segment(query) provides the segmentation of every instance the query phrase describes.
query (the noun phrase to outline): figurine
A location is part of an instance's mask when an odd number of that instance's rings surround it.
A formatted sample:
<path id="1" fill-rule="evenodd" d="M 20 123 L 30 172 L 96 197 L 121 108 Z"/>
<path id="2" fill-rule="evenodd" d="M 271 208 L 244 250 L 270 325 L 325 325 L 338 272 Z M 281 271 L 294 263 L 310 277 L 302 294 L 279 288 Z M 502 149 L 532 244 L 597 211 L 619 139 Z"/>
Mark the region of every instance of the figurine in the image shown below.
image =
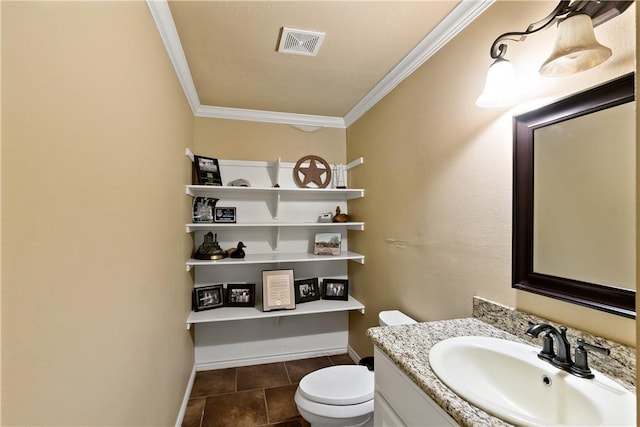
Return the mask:
<path id="1" fill-rule="evenodd" d="M 208 260 L 216 260 L 225 258 L 228 255 L 221 249 L 217 240 L 217 234 L 214 236 L 213 232 L 208 232 L 204 237 L 203 243 L 199 246 L 197 250 L 193 256 L 195 259 Z"/>
<path id="2" fill-rule="evenodd" d="M 242 249 L 246 247 L 242 241 L 238 242 L 238 243 L 236 248 L 231 248 L 226 251 L 227 255 L 231 258 L 244 258 L 245 256 L 245 251 Z"/>
<path id="3" fill-rule="evenodd" d="M 339 206 L 337 206 L 336 209 L 336 213 L 333 217 L 333 222 L 338 223 L 349 222 L 350 220 L 349 216 L 346 214 L 341 213 L 341 211 Z"/>

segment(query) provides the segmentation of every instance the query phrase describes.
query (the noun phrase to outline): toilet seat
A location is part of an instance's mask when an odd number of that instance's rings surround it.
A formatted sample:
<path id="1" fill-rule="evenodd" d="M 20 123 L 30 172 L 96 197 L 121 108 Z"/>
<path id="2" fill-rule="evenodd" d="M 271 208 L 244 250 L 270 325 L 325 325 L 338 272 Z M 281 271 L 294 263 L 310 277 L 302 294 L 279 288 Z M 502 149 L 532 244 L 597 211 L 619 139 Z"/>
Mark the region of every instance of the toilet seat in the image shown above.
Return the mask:
<path id="1" fill-rule="evenodd" d="M 349 405 L 330 405 L 318 403 L 305 398 L 301 393 L 299 388 L 295 392 L 294 400 L 300 413 L 304 419 L 313 425 L 329 426 L 333 425 L 338 426 L 353 425 L 357 425 L 361 422 L 365 421 L 373 414 L 374 408 L 374 399 L 359 404 Z M 320 417 L 323 421 L 314 423 L 312 418 Z M 354 422 L 346 422 L 347 419 Z"/>
<path id="2" fill-rule="evenodd" d="M 307 400 L 321 404 L 337 406 L 350 405 L 357 405 L 372 400 L 374 396 L 374 374 L 364 366 L 356 365 L 339 365 L 320 369 L 305 376 L 299 383 L 298 390 L 302 396 Z"/>

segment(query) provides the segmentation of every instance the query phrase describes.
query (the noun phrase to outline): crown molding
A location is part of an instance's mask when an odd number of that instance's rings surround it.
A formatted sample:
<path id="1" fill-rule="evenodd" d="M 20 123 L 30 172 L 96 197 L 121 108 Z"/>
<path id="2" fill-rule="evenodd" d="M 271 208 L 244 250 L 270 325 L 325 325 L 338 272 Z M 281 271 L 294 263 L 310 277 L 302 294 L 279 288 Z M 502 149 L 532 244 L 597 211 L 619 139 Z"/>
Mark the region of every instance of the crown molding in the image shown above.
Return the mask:
<path id="1" fill-rule="evenodd" d="M 344 120 L 347 127 L 356 121 L 432 56 L 443 47 L 456 35 L 461 31 L 490 6 L 496 0 L 462 0 L 451 13 L 447 16 L 407 55 L 351 110 L 345 115 Z"/>
<path id="2" fill-rule="evenodd" d="M 177 76 L 185 94 L 188 102 L 194 114 L 201 105 L 199 99 L 182 46 L 168 4 L 167 0 L 147 0 L 146 2 L 159 32 Z"/>
<path id="3" fill-rule="evenodd" d="M 203 117 L 251 121 L 285 124 L 294 126 L 309 127 L 313 127 L 346 128 L 344 119 L 340 117 L 323 116 L 269 111 L 219 107 L 200 105 L 194 113 L 195 117 Z"/>
<path id="4" fill-rule="evenodd" d="M 492 4 L 496 0 L 461 0 L 454 10 L 448 15 L 408 54 L 351 110 L 343 118 L 339 117 L 310 115 L 292 113 L 242 109 L 201 105 L 168 4 L 166 0 L 146 0 L 147 4 L 194 116 L 203 117 L 250 121 L 285 124 L 303 128 L 346 128 L 357 120 L 433 55 Z"/>

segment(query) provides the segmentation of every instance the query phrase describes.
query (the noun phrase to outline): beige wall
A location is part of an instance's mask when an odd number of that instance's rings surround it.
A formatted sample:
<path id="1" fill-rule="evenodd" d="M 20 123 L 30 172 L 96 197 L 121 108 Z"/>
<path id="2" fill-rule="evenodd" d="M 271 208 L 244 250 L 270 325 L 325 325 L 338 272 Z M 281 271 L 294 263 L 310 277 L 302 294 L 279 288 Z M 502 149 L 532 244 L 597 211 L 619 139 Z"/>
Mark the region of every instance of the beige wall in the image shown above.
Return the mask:
<path id="1" fill-rule="evenodd" d="M 636 281 L 640 280 L 640 216 L 636 215 Z M 636 108 L 636 165 L 640 164 L 640 136 L 640 132 L 638 132 L 638 123 L 640 123 L 640 112 L 638 108 Z M 640 173 L 636 172 L 636 210 L 640 209 Z M 636 47 L 636 69 L 637 71 L 640 60 L 637 54 L 637 47 L 639 43 L 640 36 L 640 32 L 636 31 L 635 37 Z M 636 343 L 638 342 L 640 335 L 640 328 L 637 327 L 637 317 L 636 320 Z M 640 297 L 636 291 L 636 308 L 640 305 Z M 636 14 L 636 30 L 640 21 L 640 14 Z M 640 375 L 636 368 L 636 385 L 640 379 Z M 637 408 L 640 404 L 640 396 L 637 395 Z M 636 351 L 636 367 L 638 364 L 638 355 Z M 638 90 L 636 86 L 636 105 L 637 103 L 637 96 Z M 636 290 L 638 289 L 638 283 L 636 283 Z M 637 415 L 636 418 L 638 420 Z"/>
<path id="2" fill-rule="evenodd" d="M 512 115 L 530 108 L 533 103 L 511 109 L 480 109 L 473 103 L 482 90 L 490 59 L 488 54 L 491 43 L 500 33 L 523 29 L 552 10 L 556 2 L 512 2 L 498 1 L 460 34 L 364 116 L 348 129 L 348 159 L 363 155 L 366 165 L 353 171 L 353 186 L 366 188 L 365 198 L 349 204 L 350 213 L 366 219 L 366 232 L 349 234 L 350 248 L 367 256 L 363 266 L 349 264 L 352 292 L 367 308 L 366 314 L 350 313 L 350 344 L 360 356 L 370 354 L 373 349 L 365 334 L 367 328 L 377 324 L 377 312 L 386 309 L 399 309 L 421 321 L 471 316 L 472 296 L 477 295 L 627 343 L 635 343 L 635 321 L 513 290 L 511 286 Z M 635 66 L 635 11 L 634 6 L 622 16 L 599 27 L 597 31 L 600 40 L 614 49 L 615 56 L 602 67 L 569 77 L 548 80 L 537 76 L 537 67 L 551 51 L 554 30 L 532 37 L 521 43 L 510 43 L 508 57 L 523 78 L 529 100 L 548 103 L 548 97 L 563 96 L 632 71 Z"/>
<path id="3" fill-rule="evenodd" d="M 275 161 L 278 157 L 287 162 L 295 162 L 302 157 L 309 154 L 318 155 L 330 163 L 344 163 L 346 154 L 346 131 L 342 129 L 321 129 L 314 132 L 305 132 L 288 125 L 231 120 L 204 118 L 196 118 L 194 128 L 194 140 L 193 149 L 196 154 L 223 159 L 266 161 Z"/>
<path id="4" fill-rule="evenodd" d="M 365 265 L 350 264 L 353 293 L 367 306 L 367 315 L 351 314 L 350 344 L 361 356 L 372 352 L 364 330 L 376 324 L 379 310 L 398 308 L 423 321 L 471 315 L 471 296 L 478 295 L 625 342 L 634 341 L 635 322 L 521 292 L 510 288 L 511 242 L 511 117 L 517 110 L 480 110 L 474 105 L 490 61 L 487 52 L 492 41 L 500 32 L 520 29 L 545 15 L 556 2 L 499 2 L 347 131 L 328 129 L 308 134 L 288 126 L 213 119 L 193 119 L 146 7 L 143 2 L 3 3 L 1 8 L 2 28 L 1 274 L 2 284 L 2 425 L 173 425 L 193 362 L 193 347 L 185 325 L 192 282 L 183 265 L 193 243 L 181 228 L 190 211 L 183 186 L 190 178 L 190 165 L 183 153 L 188 145 L 198 154 L 234 159 L 294 161 L 305 154 L 317 154 L 334 163 L 363 156 L 366 164 L 354 170 L 351 185 L 366 188 L 366 198 L 350 203 L 350 213 L 367 219 L 366 231 L 350 233 L 350 248 L 368 256 Z M 534 74 L 552 31 L 509 46 L 509 58 L 532 75 L 528 87 L 541 96 L 560 97 L 633 70 L 634 64 L 633 9 L 597 30 L 601 40 L 614 49 L 616 57 L 596 70 L 546 83 Z"/>
<path id="5" fill-rule="evenodd" d="M 183 190 L 190 177 L 190 163 L 183 152 L 192 139 L 192 116 L 145 2 L 12 2 L 2 1 L 2 245 L 2 425 L 82 425 L 144 426 L 174 425 L 193 365 L 193 343 L 184 323 L 190 309 L 191 280 L 184 266 L 192 241 L 182 228 L 189 215 L 189 201 Z"/>

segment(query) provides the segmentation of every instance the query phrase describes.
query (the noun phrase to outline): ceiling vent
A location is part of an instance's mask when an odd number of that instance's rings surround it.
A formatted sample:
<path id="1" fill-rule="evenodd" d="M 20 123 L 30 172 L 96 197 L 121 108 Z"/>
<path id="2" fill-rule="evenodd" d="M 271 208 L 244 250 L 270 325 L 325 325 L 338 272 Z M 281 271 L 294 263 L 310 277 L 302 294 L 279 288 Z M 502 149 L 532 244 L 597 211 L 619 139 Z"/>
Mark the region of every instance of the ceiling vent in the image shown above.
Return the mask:
<path id="1" fill-rule="evenodd" d="M 277 52 L 301 55 L 312 56 L 316 56 L 324 38 L 325 33 L 283 27 Z"/>

